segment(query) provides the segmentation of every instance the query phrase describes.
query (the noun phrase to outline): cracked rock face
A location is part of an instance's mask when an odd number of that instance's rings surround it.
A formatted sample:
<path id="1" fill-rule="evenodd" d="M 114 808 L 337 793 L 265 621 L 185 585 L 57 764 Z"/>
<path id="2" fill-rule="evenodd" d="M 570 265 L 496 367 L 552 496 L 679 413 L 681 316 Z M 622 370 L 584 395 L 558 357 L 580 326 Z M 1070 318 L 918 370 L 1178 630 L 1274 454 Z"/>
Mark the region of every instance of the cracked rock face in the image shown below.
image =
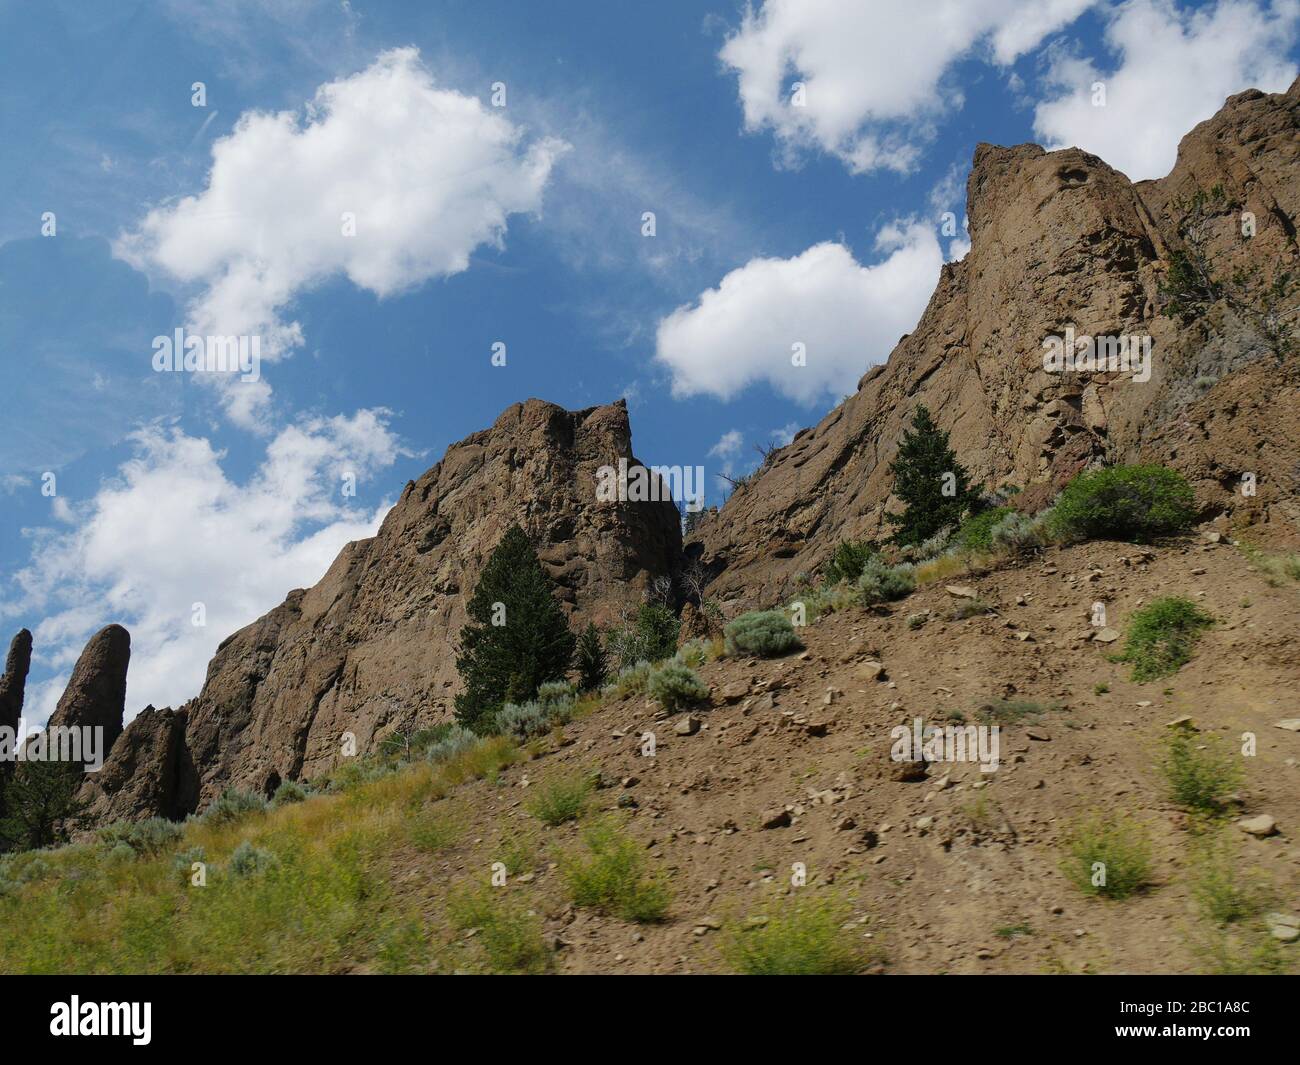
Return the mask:
<path id="1" fill-rule="evenodd" d="M 314 588 L 290 592 L 284 603 L 225 641 L 212 661 L 202 693 L 184 707 L 187 766 L 179 773 L 178 802 L 183 809 L 201 808 L 227 784 L 268 793 L 282 780 L 322 774 L 339 761 L 343 734 L 352 732 L 362 753 L 386 731 L 439 721 L 451 713 L 458 685 L 454 648 L 478 574 L 506 529 L 517 521 L 529 535 L 567 610 L 604 626 L 640 601 L 648 582 L 678 567 L 681 542 L 678 512 L 673 502 L 600 502 L 596 498 L 597 469 L 632 457 L 630 424 L 623 402 L 575 412 L 535 399 L 508 408 L 492 426 L 450 447 L 441 462 L 407 486 L 375 537 L 349 544 Z"/>
<path id="2" fill-rule="evenodd" d="M 1172 250 L 1183 246 L 1182 205 L 1199 191 L 1223 190 L 1208 225 L 1207 252 L 1220 278 L 1246 266 L 1281 271 L 1299 266 L 1295 229 L 1300 207 L 1300 91 L 1300 80 L 1286 94 L 1241 93 L 1183 139 L 1175 169 L 1164 179 L 1134 183 L 1094 156 L 1074 148 L 1050 153 L 1035 145 L 978 147 L 967 187 L 971 250 L 963 260 L 948 264 L 915 331 L 901 340 L 885 364 L 870 369 L 853 395 L 771 457 L 757 475 L 696 527 L 685 549 L 709 568 L 713 598 L 753 604 L 773 602 L 817 570 L 841 538 L 881 535 L 884 511 L 898 509 L 888 468 L 915 405 L 926 404 L 978 484 L 1019 486 L 1024 509 L 1039 509 L 1078 470 L 1096 462 L 1160 461 L 1184 470 L 1207 509 L 1262 523 L 1293 542 L 1300 538 L 1300 387 L 1293 359 L 1285 372 L 1251 323 L 1226 312 L 1188 323 L 1162 315 L 1160 289 Z M 1138 384 L 1130 373 L 1049 373 L 1043 368 L 1044 340 L 1070 326 L 1087 336 L 1150 336 L 1152 343 L 1151 378 Z M 1259 490 L 1252 498 L 1235 491 L 1244 472 L 1254 472 Z M 1242 235 L 1243 212 L 1255 219 L 1255 236 Z"/>
<path id="3" fill-rule="evenodd" d="M 185 714 L 169 708 L 158 710 L 149 705 L 134 718 L 118 738 L 109 757 L 98 772 L 88 773 L 79 797 L 87 803 L 87 816 L 98 824 L 140 820 L 159 816 L 178 819 L 188 812 L 179 803 L 182 774 L 190 772 L 184 741 Z"/>

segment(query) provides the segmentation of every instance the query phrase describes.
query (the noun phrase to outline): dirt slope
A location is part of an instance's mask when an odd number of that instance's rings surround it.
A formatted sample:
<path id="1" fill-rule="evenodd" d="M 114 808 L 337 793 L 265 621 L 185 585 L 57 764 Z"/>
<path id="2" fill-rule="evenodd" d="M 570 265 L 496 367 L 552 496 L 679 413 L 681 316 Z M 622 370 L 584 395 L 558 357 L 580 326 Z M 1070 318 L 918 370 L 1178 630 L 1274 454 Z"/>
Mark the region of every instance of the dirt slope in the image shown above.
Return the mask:
<path id="1" fill-rule="evenodd" d="M 737 920 L 775 913 L 793 892 L 847 892 L 866 933 L 887 952 L 887 972 L 1193 972 L 1202 965 L 1188 943 L 1206 931 L 1190 893 L 1193 838 L 1154 766 L 1169 721 L 1188 714 L 1203 733 L 1219 733 L 1235 750 L 1244 731 L 1258 736 L 1258 755 L 1247 760 L 1240 807 L 1223 829 L 1240 868 L 1273 884 L 1281 911 L 1300 909 L 1300 737 L 1274 724 L 1296 716 L 1295 693 L 1300 684 L 1300 596 L 1295 585 L 1272 587 L 1237 548 L 1199 540 L 1155 550 L 1108 542 L 1054 550 L 996 571 L 962 577 L 997 612 L 963 621 L 945 620 L 957 601 L 938 584 L 885 610 L 848 609 L 804 629 L 807 651 L 772 661 L 720 660 L 701 667 L 714 695 L 696 735 L 682 735 L 641 696 L 617 700 L 565 728 L 566 744 L 506 771 L 498 784 L 468 784 L 452 799 L 472 840 L 434 858 L 410 850 L 394 855 L 396 874 L 428 897 L 431 921 L 455 881 L 483 881 L 511 838 L 536 847 L 536 865 L 503 889 L 541 914 L 561 945 L 556 966 L 563 972 L 700 972 L 721 968 L 718 945 Z M 556 859 L 578 846 L 580 826 L 542 827 L 524 806 L 549 781 L 597 769 L 608 785 L 595 793 L 598 807 L 622 817 L 674 891 L 669 922 L 640 927 L 569 907 Z M 918 716 L 933 724 L 1001 695 L 1058 707 L 1001 730 L 1003 767 L 987 775 L 970 763 L 933 766 L 926 781 L 900 782 L 888 757 L 891 729 Z M 1158 885 L 1124 903 L 1085 898 L 1061 874 L 1062 838 L 1070 821 L 1095 809 L 1130 811 L 1153 836 Z M 1139 604 L 1172 592 L 1191 596 L 1220 621 L 1204 636 L 1194 660 L 1172 678 L 1142 685 L 1128 681 L 1128 667 L 1106 660 L 1116 647 L 1092 642 L 1091 605 L 1105 601 L 1110 625 L 1122 625 Z M 1260 813 L 1275 817 L 1280 833 L 1258 840 L 1234 826 L 1237 817 Z M 791 813 L 789 826 L 763 829 L 762 822 L 783 807 Z M 807 865 L 807 887 L 788 886 L 795 862 Z M 656 757 L 639 754 L 644 732 L 657 735 Z M 930 619 L 914 630 L 904 620 L 928 609 Z M 995 933 L 1020 924 L 1033 930 L 1004 939 Z M 882 662 L 886 675 L 874 680 L 869 661 Z"/>

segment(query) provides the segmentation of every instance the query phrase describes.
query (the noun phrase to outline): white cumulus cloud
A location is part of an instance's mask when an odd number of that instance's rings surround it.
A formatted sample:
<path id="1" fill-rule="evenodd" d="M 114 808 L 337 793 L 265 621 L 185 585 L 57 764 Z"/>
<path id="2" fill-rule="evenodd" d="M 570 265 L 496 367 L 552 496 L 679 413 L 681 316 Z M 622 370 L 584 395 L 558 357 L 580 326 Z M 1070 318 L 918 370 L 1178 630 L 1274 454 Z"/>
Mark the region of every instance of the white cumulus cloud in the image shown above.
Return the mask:
<path id="1" fill-rule="evenodd" d="M 912 222 L 888 226 L 877 237 L 877 247 L 886 257 L 877 264 L 863 267 L 843 244 L 821 243 L 790 259 L 756 258 L 725 276 L 717 287 L 704 292 L 695 303 L 678 308 L 659 323 L 655 358 L 669 369 L 675 397 L 708 394 L 726 400 L 753 384 L 764 381 L 781 394 L 809 406 L 826 396 L 836 399 L 855 390 L 858 378 L 870 365 L 884 360 L 902 335 L 915 325 L 933 290 L 945 257 L 932 227 Z"/>
<path id="2" fill-rule="evenodd" d="M 480 100 L 437 86 L 414 48 L 386 51 L 362 72 L 321 86 L 302 112 L 245 112 L 231 133 L 214 144 L 206 189 L 150 212 L 137 229 L 118 240 L 118 254 L 142 268 L 157 268 L 200 289 L 188 309 L 188 329 L 200 335 L 260 335 L 264 357 L 275 359 L 303 342 L 301 326 L 287 315 L 295 296 L 337 275 L 382 298 L 466 269 L 477 246 L 501 246 L 510 214 L 539 211 L 552 165 L 567 146 L 552 137 L 525 144 L 525 132 Z M 229 388 L 226 399 L 236 420 L 249 425 L 269 394 L 265 381 Z M 355 235 L 347 235 L 348 218 L 354 219 Z"/>
<path id="3" fill-rule="evenodd" d="M 29 611 L 45 614 L 34 633 L 37 662 L 62 673 L 34 687 L 25 716 L 40 723 L 51 713 L 86 638 L 106 623 L 117 621 L 132 631 L 132 659 L 128 679 L 128 718 L 148 704 L 177 705 L 200 691 L 208 661 L 221 640 L 283 600 L 286 590 L 317 582 L 346 542 L 373 534 L 385 509 L 363 510 L 343 490 L 347 473 L 361 483 L 403 453 L 382 410 L 362 410 L 351 416 L 318 417 L 284 428 L 268 442 L 262 466 L 244 484 L 234 482 L 223 469 L 224 455 L 207 441 L 172 427 L 152 425 L 132 435 L 135 454 L 90 500 L 70 505 L 73 529 L 37 531 L 30 563 L 16 575 L 18 600 L 0 606 L 0 616 Z M 194 626 L 195 604 L 203 603 L 206 625 Z"/>
<path id="4" fill-rule="evenodd" d="M 1119 58 L 1113 71 L 1073 54 L 1059 53 L 1048 70 L 1056 95 L 1036 106 L 1035 133 L 1051 147 L 1077 146 L 1099 156 L 1133 180 L 1163 177 L 1174 166 L 1178 142 L 1194 125 L 1214 115 L 1228 96 L 1251 87 L 1270 92 L 1284 91 L 1296 75 L 1296 65 L 1289 57 L 1300 23 L 1300 4 L 1295 0 L 1275 0 L 1272 4 L 1250 0 L 1223 0 L 1203 8 L 1180 8 L 1170 0 L 1131 0 L 1112 11 L 1105 30 L 1105 43 Z M 1104 106 L 1094 104 L 1094 84 L 1104 86 Z"/>
<path id="5" fill-rule="evenodd" d="M 956 61 L 975 53 L 1003 67 L 1036 48 L 1047 36 L 1074 21 L 1095 0 L 927 0 L 921 3 L 864 3 L 859 0 L 767 0 L 759 11 L 748 10 L 739 29 L 725 42 L 719 58 L 736 73 L 745 126 L 749 131 L 772 130 L 788 164 L 810 147 L 836 155 L 855 173 L 884 168 L 907 172 L 916 166 L 920 145 L 930 138 L 939 120 L 962 106 L 963 94 L 947 75 Z M 802 83 L 805 92 L 797 102 L 793 83 Z"/>

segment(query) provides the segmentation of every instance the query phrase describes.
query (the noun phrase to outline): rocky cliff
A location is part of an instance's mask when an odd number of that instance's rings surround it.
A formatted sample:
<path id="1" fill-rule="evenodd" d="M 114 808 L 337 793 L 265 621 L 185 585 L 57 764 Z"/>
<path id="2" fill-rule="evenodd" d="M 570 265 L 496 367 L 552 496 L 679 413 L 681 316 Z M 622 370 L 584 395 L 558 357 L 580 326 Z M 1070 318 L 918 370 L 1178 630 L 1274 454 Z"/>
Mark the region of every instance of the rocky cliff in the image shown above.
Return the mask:
<path id="1" fill-rule="evenodd" d="M 1299 81 L 1285 94 L 1241 93 L 1183 139 L 1175 169 L 1163 180 L 1134 183 L 1096 157 L 1076 149 L 1048 152 L 1035 145 L 978 147 L 967 188 L 971 250 L 962 261 L 947 264 L 917 328 L 860 381 L 857 392 L 767 460 L 759 473 L 694 530 L 686 550 L 712 574 L 711 595 L 737 605 L 774 600 L 817 569 L 841 538 L 880 535 L 885 511 L 896 509 L 888 467 L 915 405 L 927 404 L 978 484 L 1017 486 L 1026 509 L 1041 506 L 1080 468 L 1098 462 L 1163 461 L 1185 470 L 1206 509 L 1293 541 L 1300 533 L 1300 361 L 1271 328 L 1295 319 L 1294 286 L 1268 319 L 1271 283 L 1300 266 L 1294 224 L 1300 212 L 1300 85 Z M 1043 340 L 1064 335 L 1068 325 L 1081 337 L 1151 337 L 1151 379 L 1139 383 L 1131 372 L 1046 372 Z M 1202 258 L 1220 284 L 1217 298 L 1188 318 L 1171 316 L 1164 288 L 1175 254 Z M 1255 496 L 1239 490 L 1245 473 L 1255 474 Z"/>
<path id="2" fill-rule="evenodd" d="M 85 795 L 97 820 L 182 815 L 206 805 L 226 785 L 271 793 L 281 780 L 319 775 L 336 764 L 346 732 L 365 750 L 386 733 L 446 718 L 456 689 L 455 642 L 478 572 L 506 528 L 517 522 L 529 533 L 575 620 L 607 624 L 641 599 L 648 583 L 698 559 L 712 576 L 708 592 L 734 611 L 774 600 L 817 569 L 841 537 L 878 535 L 891 500 L 889 465 L 914 406 L 926 403 L 977 480 L 989 488 L 1015 484 L 1026 510 L 1044 505 L 1068 478 L 1088 464 L 1146 459 L 1178 465 L 1191 477 L 1206 512 L 1280 540 L 1300 540 L 1300 357 L 1285 336 L 1297 304 L 1294 290 L 1268 295 L 1274 281 L 1300 266 L 1294 223 L 1300 211 L 1300 87 L 1283 94 L 1242 93 L 1184 138 L 1175 169 L 1164 180 L 1135 183 L 1084 151 L 980 145 L 967 188 L 971 249 L 964 260 L 946 265 L 916 330 L 862 379 L 855 394 L 777 453 L 682 545 L 674 504 L 597 502 L 597 469 L 633 458 L 627 411 L 622 403 L 572 412 L 535 399 L 510 407 L 492 427 L 450 447 L 442 461 L 406 488 L 374 538 L 349 544 L 314 588 L 290 591 L 283 604 L 225 640 L 212 660 L 201 694 L 179 709 L 146 710 L 118 737 L 103 771 L 87 781 Z M 94 639 L 77 671 L 56 717 L 120 729 L 129 639 L 113 625 Z M 1044 369 L 1044 340 L 1071 330 L 1081 336 L 1151 338 L 1150 378 L 1126 370 L 1057 373 Z M 1174 313 L 1169 297 L 1170 269 L 1181 257 L 1214 274 L 1214 291 L 1190 313 Z M 0 711 L 19 707 L 29 641 L 16 645 L 0 691 Z M 1254 477 L 1255 495 L 1240 491 L 1246 474 Z"/>
<path id="3" fill-rule="evenodd" d="M 283 604 L 223 642 L 212 662 L 201 694 L 180 710 L 186 722 L 175 802 L 183 809 L 195 809 L 230 784 L 269 793 L 282 779 L 316 775 L 337 763 L 343 733 L 352 733 L 362 751 L 386 731 L 439 721 L 449 715 L 457 685 L 454 647 L 478 573 L 506 529 L 517 521 L 531 537 L 567 608 L 600 623 L 613 622 L 621 608 L 638 603 L 648 582 L 677 568 L 681 543 L 679 516 L 674 503 L 597 502 L 597 470 L 624 458 L 635 464 L 626 406 L 621 402 L 574 412 L 535 399 L 508 408 L 492 427 L 451 446 L 440 463 L 406 487 L 374 538 L 349 544 L 314 588 L 290 592 Z"/>

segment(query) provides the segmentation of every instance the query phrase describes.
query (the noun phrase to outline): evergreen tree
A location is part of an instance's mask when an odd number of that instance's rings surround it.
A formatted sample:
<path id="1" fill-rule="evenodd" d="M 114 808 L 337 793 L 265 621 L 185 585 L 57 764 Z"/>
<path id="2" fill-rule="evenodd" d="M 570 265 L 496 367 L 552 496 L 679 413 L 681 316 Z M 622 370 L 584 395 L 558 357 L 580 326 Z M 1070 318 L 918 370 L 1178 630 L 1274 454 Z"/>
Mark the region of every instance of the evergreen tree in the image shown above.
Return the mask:
<path id="1" fill-rule="evenodd" d="M 949 434 L 936 427 L 926 406 L 918 406 L 889 470 L 895 478 L 894 493 L 906 504 L 902 515 L 887 515 L 890 523 L 898 528 L 891 541 L 901 546 L 919 544 L 946 527 L 957 528 L 967 512 L 979 508 L 979 493 L 969 484 L 969 475 L 949 446 Z"/>
<path id="2" fill-rule="evenodd" d="M 565 678 L 574 652 L 575 640 L 562 610 L 553 593 L 553 583 L 543 569 L 523 530 L 516 524 L 505 533 L 484 568 L 467 610 L 470 619 L 460 632 L 457 666 L 465 687 L 455 701 L 457 720 L 465 727 L 484 733 L 491 731 L 495 712 L 506 702 L 522 703 L 533 698 L 540 684 Z"/>
<path id="3" fill-rule="evenodd" d="M 79 763 L 52 761 L 22 761 L 4 779 L 0 807 L 5 812 L 0 820 L 0 850 L 29 850 L 66 842 L 71 830 L 81 825 L 86 804 L 76 798 L 85 776 Z"/>
<path id="4" fill-rule="evenodd" d="M 599 631 L 594 623 L 589 623 L 578 638 L 577 647 L 577 667 L 579 674 L 579 690 L 584 691 L 598 690 L 604 683 L 608 674 L 607 657 Z"/>

